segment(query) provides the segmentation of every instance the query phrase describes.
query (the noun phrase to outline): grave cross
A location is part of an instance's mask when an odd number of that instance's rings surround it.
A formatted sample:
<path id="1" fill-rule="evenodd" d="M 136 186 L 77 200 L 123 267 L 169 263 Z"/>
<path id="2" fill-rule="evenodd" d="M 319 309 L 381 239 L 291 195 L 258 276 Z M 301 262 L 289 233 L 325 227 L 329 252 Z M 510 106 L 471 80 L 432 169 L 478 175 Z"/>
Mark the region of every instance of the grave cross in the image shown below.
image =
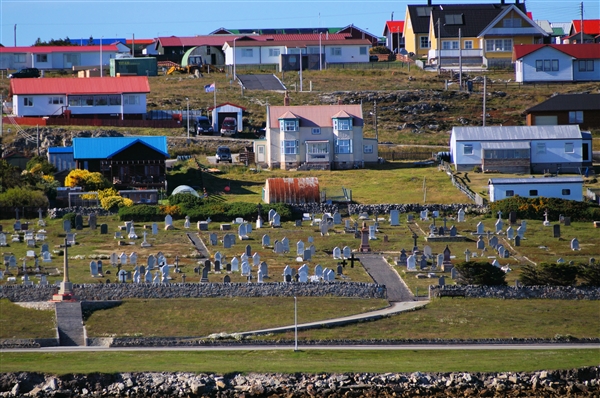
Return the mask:
<path id="1" fill-rule="evenodd" d="M 502 215 L 502 211 L 498 211 L 497 213 L 498 217 L 498 219 L 501 219 Z"/>
<path id="2" fill-rule="evenodd" d="M 351 268 L 354 268 L 354 262 L 356 261 L 360 262 L 360 259 L 359 258 L 355 258 L 354 253 L 352 253 L 349 259 L 347 260 L 349 260 L 351 264 Z"/>
<path id="3" fill-rule="evenodd" d="M 444 216 L 443 220 L 444 224 L 444 230 L 446 230 L 447 226 L 447 218 Z"/>
<path id="4" fill-rule="evenodd" d="M 413 237 L 414 243 L 414 247 L 417 247 L 417 241 L 418 237 L 416 233 L 413 232 L 412 239 Z"/>
<path id="5" fill-rule="evenodd" d="M 433 222 L 433 226 L 436 226 L 436 218 L 435 213 L 432 214 Z M 416 247 L 416 244 L 415 245 Z"/>
<path id="6" fill-rule="evenodd" d="M 348 263 L 345 258 L 340 262 L 338 262 L 338 265 L 342 265 L 345 269 L 345 267 Z"/>

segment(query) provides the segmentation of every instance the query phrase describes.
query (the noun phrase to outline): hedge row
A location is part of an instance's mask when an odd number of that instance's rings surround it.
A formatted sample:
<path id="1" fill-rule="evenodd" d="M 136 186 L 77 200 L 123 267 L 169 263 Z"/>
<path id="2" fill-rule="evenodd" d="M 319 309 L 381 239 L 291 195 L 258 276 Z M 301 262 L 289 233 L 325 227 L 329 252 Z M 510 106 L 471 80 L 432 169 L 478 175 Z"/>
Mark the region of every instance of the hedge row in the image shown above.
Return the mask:
<path id="1" fill-rule="evenodd" d="M 591 221 L 600 220 L 600 206 L 587 202 L 583 202 L 554 198 L 539 197 L 535 198 L 528 198 L 516 196 L 491 203 L 490 208 L 493 215 L 500 211 L 507 216 L 511 211 L 515 211 L 518 218 L 525 219 L 544 219 L 544 214 L 547 208 L 549 220 L 558 220 L 560 215 L 569 217 L 574 221 Z"/>

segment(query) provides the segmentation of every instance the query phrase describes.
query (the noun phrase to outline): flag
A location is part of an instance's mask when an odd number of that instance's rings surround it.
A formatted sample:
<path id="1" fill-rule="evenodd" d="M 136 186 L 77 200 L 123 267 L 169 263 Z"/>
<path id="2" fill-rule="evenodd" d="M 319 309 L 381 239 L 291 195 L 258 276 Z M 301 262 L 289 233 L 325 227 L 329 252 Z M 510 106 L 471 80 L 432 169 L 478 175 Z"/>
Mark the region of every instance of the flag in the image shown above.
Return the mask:
<path id="1" fill-rule="evenodd" d="M 212 83 L 212 84 L 204 86 L 205 92 L 209 93 L 210 92 L 214 92 L 216 88 L 215 85 L 215 83 Z"/>

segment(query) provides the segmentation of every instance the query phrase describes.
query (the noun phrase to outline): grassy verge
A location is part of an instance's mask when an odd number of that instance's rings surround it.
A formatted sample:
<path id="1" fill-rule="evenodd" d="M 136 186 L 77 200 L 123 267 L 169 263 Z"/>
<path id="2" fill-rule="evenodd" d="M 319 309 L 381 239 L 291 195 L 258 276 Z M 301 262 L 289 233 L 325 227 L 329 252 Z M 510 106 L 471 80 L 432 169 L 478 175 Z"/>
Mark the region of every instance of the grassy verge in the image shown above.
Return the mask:
<path id="1" fill-rule="evenodd" d="M 0 299 L 0 338 L 56 338 L 55 317 L 54 311 L 39 310 L 24 308 L 13 303 L 6 299 Z"/>
<path id="2" fill-rule="evenodd" d="M 467 350 L 420 351 L 416 350 L 397 351 L 393 350 L 372 351 L 368 350 L 357 351 L 313 350 L 293 352 L 293 347 L 288 351 L 274 350 L 270 351 L 198 352 L 102 352 L 68 353 L 0 353 L 0 372 L 18 372 L 23 371 L 66 374 L 71 373 L 83 374 L 98 372 L 107 373 L 157 371 L 208 373 L 247 373 L 251 372 L 268 373 L 335 373 L 358 372 L 380 373 L 393 372 L 452 372 L 456 371 L 479 372 L 529 371 L 563 369 L 597 365 L 599 353 L 598 349 L 578 350 Z"/>

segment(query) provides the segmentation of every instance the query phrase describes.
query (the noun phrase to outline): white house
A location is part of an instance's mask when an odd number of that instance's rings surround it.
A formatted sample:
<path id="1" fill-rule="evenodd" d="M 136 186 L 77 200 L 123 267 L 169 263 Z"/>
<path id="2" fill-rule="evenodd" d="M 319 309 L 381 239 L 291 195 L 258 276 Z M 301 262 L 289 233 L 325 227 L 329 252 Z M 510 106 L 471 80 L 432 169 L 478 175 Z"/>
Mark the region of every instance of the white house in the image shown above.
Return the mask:
<path id="1" fill-rule="evenodd" d="M 0 47 L 0 69 L 18 70 L 19 69 L 33 67 L 43 70 L 60 69 L 70 69 L 73 67 L 99 67 L 101 61 L 103 66 L 108 67 L 112 58 L 116 58 L 120 48 L 114 45 L 92 46 L 42 46 L 20 47 Z"/>
<path id="2" fill-rule="evenodd" d="M 585 44 L 539 44 L 514 46 L 513 53 L 513 60 L 515 64 L 515 77 L 517 82 L 550 82 L 600 81 L 600 43 L 587 43 Z"/>
<path id="3" fill-rule="evenodd" d="M 454 127 L 451 134 L 450 147 L 452 161 L 457 171 L 468 171 L 478 167 L 485 171 L 512 173 L 520 173 L 567 172 L 580 173 L 582 168 L 592 166 L 592 138 L 590 132 L 581 132 L 578 125 L 561 125 L 559 126 L 502 126 L 480 127 Z"/>
<path id="4" fill-rule="evenodd" d="M 490 202 L 493 202 L 515 196 L 528 197 L 528 198 L 541 197 L 556 198 L 580 201 L 583 201 L 583 178 L 579 176 L 577 177 L 562 177 L 540 178 L 495 178 L 489 179 L 488 184 Z"/>
<path id="5" fill-rule="evenodd" d="M 293 169 L 297 168 L 330 170 L 331 169 L 346 169 L 362 167 L 367 163 L 376 163 L 378 158 L 377 140 L 363 137 L 362 105 L 316 105 L 314 106 L 271 106 L 267 108 L 266 140 L 259 140 L 255 142 L 255 151 L 258 155 L 257 160 L 262 159 L 261 154 L 266 154 L 266 162 L 269 168 Z"/>
<path id="6" fill-rule="evenodd" d="M 302 34 L 300 35 L 245 36 L 227 40 L 223 46 L 226 65 L 251 65 L 280 64 L 280 54 L 325 54 L 325 63 L 348 63 L 369 62 L 369 50 L 372 43 L 367 39 L 355 39 L 346 34 Z"/>
<path id="7" fill-rule="evenodd" d="M 60 116 L 78 118 L 76 117 L 88 118 L 97 116 L 133 119 L 141 119 L 146 113 L 146 96 L 150 89 L 147 76 L 132 76 L 128 77 L 56 78 L 22 79 L 11 79 L 9 95 L 12 99 L 14 115 L 21 117 L 56 117 Z"/>

